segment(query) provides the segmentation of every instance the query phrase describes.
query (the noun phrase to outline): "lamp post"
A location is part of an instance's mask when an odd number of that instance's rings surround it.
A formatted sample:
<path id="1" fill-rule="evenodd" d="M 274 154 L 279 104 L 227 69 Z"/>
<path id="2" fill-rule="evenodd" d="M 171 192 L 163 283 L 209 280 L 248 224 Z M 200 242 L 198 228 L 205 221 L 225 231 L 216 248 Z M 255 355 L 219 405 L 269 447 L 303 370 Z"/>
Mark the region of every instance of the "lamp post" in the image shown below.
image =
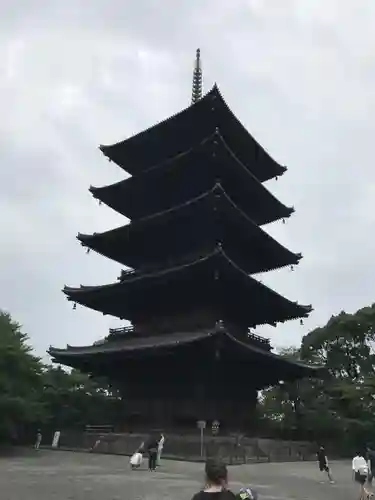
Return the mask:
<path id="1" fill-rule="evenodd" d="M 200 456 L 203 457 L 204 447 L 204 430 L 206 427 L 206 421 L 204 420 L 200 420 L 197 422 L 197 426 L 200 431 Z"/>

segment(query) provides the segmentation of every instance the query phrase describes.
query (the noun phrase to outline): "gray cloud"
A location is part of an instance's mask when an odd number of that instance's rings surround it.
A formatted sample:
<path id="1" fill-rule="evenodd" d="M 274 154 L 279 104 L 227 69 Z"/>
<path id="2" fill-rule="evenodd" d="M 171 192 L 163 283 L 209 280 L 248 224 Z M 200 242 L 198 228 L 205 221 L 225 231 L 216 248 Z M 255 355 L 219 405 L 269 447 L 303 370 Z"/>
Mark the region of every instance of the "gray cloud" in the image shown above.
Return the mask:
<path id="1" fill-rule="evenodd" d="M 101 185 L 123 178 L 122 171 L 106 161 L 96 146 L 120 140 L 170 115 L 189 103 L 192 66 L 195 48 L 201 46 L 206 90 L 217 81 L 229 105 L 249 130 L 277 160 L 290 166 L 287 174 L 277 182 L 271 181 L 268 186 L 287 204 L 294 204 L 297 212 L 285 225 L 275 223 L 266 229 L 294 251 L 302 251 L 305 258 L 293 274 L 285 269 L 261 278 L 292 299 L 313 304 L 315 311 L 302 328 L 297 321 L 275 328 L 263 328 L 258 331 L 271 337 L 277 346 L 299 342 L 301 335 L 343 308 L 352 311 L 375 300 L 373 258 L 375 252 L 374 225 L 375 172 L 372 165 L 375 116 L 375 68 L 373 60 L 375 4 L 368 0 L 357 6 L 347 0 L 283 0 L 261 0 L 237 1 L 235 9 L 230 3 L 182 1 L 99 2 L 79 0 L 60 2 L 27 1 L 20 5 L 4 1 L 0 21 L 0 95 L 2 114 L 0 125 L 0 307 L 7 309 L 23 324 L 40 355 L 51 344 L 58 345 L 91 343 L 119 321 L 79 307 L 73 312 L 60 291 L 64 284 L 98 284 L 112 281 L 119 274 L 119 266 L 91 253 L 87 256 L 74 239 L 77 232 L 101 231 L 124 223 L 124 219 L 93 200 L 87 190 L 90 184 Z"/>

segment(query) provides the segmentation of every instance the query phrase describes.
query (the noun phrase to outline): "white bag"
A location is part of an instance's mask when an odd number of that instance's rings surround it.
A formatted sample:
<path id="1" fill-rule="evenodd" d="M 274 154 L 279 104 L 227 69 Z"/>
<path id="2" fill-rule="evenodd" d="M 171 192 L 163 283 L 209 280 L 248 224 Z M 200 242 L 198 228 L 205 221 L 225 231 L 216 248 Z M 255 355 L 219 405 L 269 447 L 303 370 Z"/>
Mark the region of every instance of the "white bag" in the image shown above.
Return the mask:
<path id="1" fill-rule="evenodd" d="M 366 465 L 364 465 L 359 467 L 358 471 L 361 476 L 367 476 L 368 474 L 368 466 Z"/>
<path id="2" fill-rule="evenodd" d="M 137 452 L 133 454 L 133 455 L 130 459 L 130 465 L 133 467 L 139 467 L 142 463 L 143 459 L 143 455 L 139 452 Z"/>

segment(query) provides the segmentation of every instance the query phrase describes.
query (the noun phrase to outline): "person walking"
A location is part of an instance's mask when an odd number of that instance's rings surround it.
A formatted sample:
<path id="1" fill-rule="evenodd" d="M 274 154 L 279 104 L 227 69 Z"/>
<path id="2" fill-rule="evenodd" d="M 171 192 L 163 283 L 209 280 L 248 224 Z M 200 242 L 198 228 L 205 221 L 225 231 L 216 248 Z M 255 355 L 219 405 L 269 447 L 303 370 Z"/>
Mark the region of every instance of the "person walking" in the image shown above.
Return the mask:
<path id="1" fill-rule="evenodd" d="M 360 493 L 359 500 L 365 500 L 374 495 L 370 492 L 365 488 L 365 484 L 367 480 L 368 476 L 368 465 L 365 459 L 362 454 L 358 452 L 352 461 L 352 465 L 353 477 L 356 483 L 358 483 L 360 487 Z"/>
<path id="2" fill-rule="evenodd" d="M 38 430 L 37 432 L 35 445 L 34 446 L 35 450 L 39 450 L 41 442 L 42 442 L 42 435 L 41 430 Z"/>
<path id="3" fill-rule="evenodd" d="M 320 446 L 320 447 L 317 453 L 317 457 L 318 461 L 319 469 L 322 472 L 326 472 L 329 480 L 331 484 L 335 484 L 329 467 L 328 460 L 324 446 Z"/>
<path id="4" fill-rule="evenodd" d="M 165 441 L 165 437 L 162 432 L 158 443 L 157 460 L 157 466 L 159 467 L 161 464 L 161 456 L 162 454 Z"/>
<path id="5" fill-rule="evenodd" d="M 205 484 L 204 488 L 193 496 L 192 500 L 236 500 L 236 495 L 228 489 L 228 477 L 227 466 L 218 460 L 210 459 L 206 461 L 205 470 Z"/>
<path id="6" fill-rule="evenodd" d="M 155 471 L 156 469 L 157 456 L 158 452 L 159 439 L 155 436 L 151 436 L 147 444 L 146 448 L 148 453 L 149 461 L 149 471 Z"/>

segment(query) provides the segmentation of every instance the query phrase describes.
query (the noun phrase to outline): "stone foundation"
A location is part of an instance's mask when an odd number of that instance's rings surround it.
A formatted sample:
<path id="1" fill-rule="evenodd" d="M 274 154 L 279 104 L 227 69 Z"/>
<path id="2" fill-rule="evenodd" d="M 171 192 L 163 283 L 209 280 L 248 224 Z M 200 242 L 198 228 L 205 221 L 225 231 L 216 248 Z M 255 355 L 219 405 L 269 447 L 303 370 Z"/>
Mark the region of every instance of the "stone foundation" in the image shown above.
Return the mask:
<path id="1" fill-rule="evenodd" d="M 192 461 L 201 461 L 212 456 L 218 456 L 230 464 L 237 464 L 255 462 L 278 462 L 312 460 L 316 459 L 316 448 L 312 443 L 304 442 L 282 441 L 258 438 L 245 438 L 239 439 L 235 437 L 204 437 L 203 456 L 201 454 L 201 444 L 199 435 L 191 436 L 171 435 L 167 434 L 165 446 L 163 452 L 163 458 Z M 99 439 L 99 443 L 92 452 L 125 455 L 131 456 L 143 441 L 147 440 L 148 434 L 129 434 L 125 433 L 117 434 L 113 433 L 105 434 L 61 432 L 60 447 L 64 448 L 90 451 Z"/>

